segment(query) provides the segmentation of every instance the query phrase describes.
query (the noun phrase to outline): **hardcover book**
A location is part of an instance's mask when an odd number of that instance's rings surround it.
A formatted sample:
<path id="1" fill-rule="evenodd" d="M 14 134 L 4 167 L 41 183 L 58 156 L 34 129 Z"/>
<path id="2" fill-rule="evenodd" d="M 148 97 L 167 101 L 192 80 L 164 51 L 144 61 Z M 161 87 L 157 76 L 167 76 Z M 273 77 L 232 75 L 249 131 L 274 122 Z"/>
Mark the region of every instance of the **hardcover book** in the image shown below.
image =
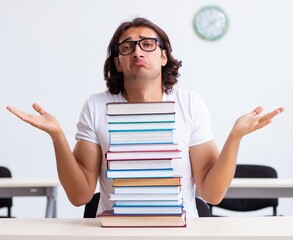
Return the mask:
<path id="1" fill-rule="evenodd" d="M 146 201 L 140 200 L 134 200 L 126 201 L 124 200 L 120 201 L 116 201 L 116 204 L 122 206 L 130 206 L 128 205 L 137 206 L 170 206 L 179 205 L 183 205 L 183 198 L 176 200 L 157 200 L 159 201 L 153 200 L 144 200 Z"/>
<path id="2" fill-rule="evenodd" d="M 110 114 L 153 114 L 160 113 L 158 114 L 167 113 L 174 113 L 175 111 L 175 102 L 173 101 L 167 101 L 163 102 L 138 102 L 134 103 L 128 102 L 111 102 L 107 103 L 107 113 Z"/>
<path id="3" fill-rule="evenodd" d="M 114 187 L 114 193 L 117 194 L 122 194 L 129 193 L 127 194 L 148 193 L 152 193 L 150 194 L 157 193 L 162 193 L 175 194 L 180 192 L 181 190 L 181 186 L 122 186 L 118 187 Z"/>
<path id="4" fill-rule="evenodd" d="M 109 152 L 109 150 L 106 154 L 106 159 L 109 160 L 121 160 L 126 159 L 124 160 L 137 159 L 135 160 L 142 159 L 170 159 L 181 158 L 181 151 L 177 150 L 169 150 L 165 151 L 161 150 L 162 151 L 158 150 L 159 151 L 131 151 L 113 152 Z"/>
<path id="5" fill-rule="evenodd" d="M 141 144 L 135 143 L 137 144 L 121 144 L 109 145 L 109 152 L 119 152 L 128 151 L 126 152 L 135 151 L 160 151 L 175 150 L 179 150 L 178 147 L 178 145 L 174 143 L 172 144 L 169 143 L 167 144 L 162 143 L 158 144 Z"/>
<path id="6" fill-rule="evenodd" d="M 139 130 L 158 129 L 175 129 L 175 122 L 138 122 L 130 123 L 127 122 L 123 123 L 109 123 L 108 126 L 109 130 Z"/>
<path id="7" fill-rule="evenodd" d="M 158 130 L 135 130 L 131 131 L 123 130 L 109 130 L 110 144 L 123 144 L 150 143 L 173 143 L 173 129 L 162 129 Z"/>
<path id="8" fill-rule="evenodd" d="M 182 205 L 174 206 L 122 206 L 115 204 L 114 203 L 113 208 L 114 214 L 148 214 L 146 215 L 155 214 L 181 214 L 183 210 L 183 206 Z"/>
<path id="9" fill-rule="evenodd" d="M 143 160 L 145 159 L 142 159 L 138 160 L 107 160 L 107 168 L 110 170 L 122 170 L 141 169 L 157 169 L 172 168 L 172 159 L 149 159 Z"/>
<path id="10" fill-rule="evenodd" d="M 110 194 L 110 200 L 116 201 L 119 200 L 124 200 L 128 201 L 133 200 L 145 200 L 143 201 L 150 200 L 156 201 L 161 200 L 177 200 L 182 198 L 181 191 L 180 193 L 174 194 L 159 194 L 161 193 L 153 194 L 142 194 L 144 193 L 138 194 Z"/>
<path id="11" fill-rule="evenodd" d="M 184 210 L 182 214 L 178 214 L 158 215 L 144 215 L 146 214 L 138 215 L 115 215 L 114 216 L 113 211 L 105 211 L 97 216 L 100 222 L 102 227 L 186 227 L 186 214 Z"/>
<path id="12" fill-rule="evenodd" d="M 107 169 L 106 172 L 106 177 L 109 178 L 146 178 L 165 177 L 173 177 L 173 169 L 171 168 L 167 169 L 142 169 L 132 170 L 134 169 L 128 170 L 111 170 Z"/>
<path id="13" fill-rule="evenodd" d="M 175 113 L 168 113 L 166 114 L 138 114 L 118 115 L 109 115 L 108 113 L 108 122 L 109 124 L 116 123 L 122 123 L 141 122 L 170 122 L 175 121 Z"/>
<path id="14" fill-rule="evenodd" d="M 118 186 L 174 186 L 181 185 L 181 176 L 174 176 L 171 178 L 131 178 L 117 179 L 113 179 L 112 181 L 112 185 L 113 187 Z"/>

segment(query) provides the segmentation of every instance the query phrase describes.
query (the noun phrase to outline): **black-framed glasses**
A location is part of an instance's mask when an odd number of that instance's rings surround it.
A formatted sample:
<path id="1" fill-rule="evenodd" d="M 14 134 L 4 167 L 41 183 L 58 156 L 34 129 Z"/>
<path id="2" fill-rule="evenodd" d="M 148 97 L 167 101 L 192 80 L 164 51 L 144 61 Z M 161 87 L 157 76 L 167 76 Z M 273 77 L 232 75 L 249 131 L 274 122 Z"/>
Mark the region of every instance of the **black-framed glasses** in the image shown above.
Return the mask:
<path id="1" fill-rule="evenodd" d="M 135 41 L 126 40 L 118 44 L 117 47 L 118 50 L 120 55 L 124 56 L 129 55 L 134 52 L 136 45 L 140 45 L 139 46 L 143 51 L 150 52 L 155 51 L 158 45 L 160 48 L 160 42 L 158 38 L 142 38 L 142 39 Z"/>

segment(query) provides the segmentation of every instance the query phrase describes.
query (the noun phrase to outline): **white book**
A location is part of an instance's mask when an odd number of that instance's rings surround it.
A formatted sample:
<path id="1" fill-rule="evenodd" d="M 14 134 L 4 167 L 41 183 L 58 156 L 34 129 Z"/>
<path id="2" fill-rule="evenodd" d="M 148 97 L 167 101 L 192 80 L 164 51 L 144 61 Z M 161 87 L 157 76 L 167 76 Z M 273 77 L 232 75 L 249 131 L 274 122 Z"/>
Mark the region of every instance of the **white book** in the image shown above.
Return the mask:
<path id="1" fill-rule="evenodd" d="M 149 169 L 143 170 L 106 170 L 106 177 L 109 178 L 156 178 L 169 177 L 173 177 L 173 172 L 175 171 L 171 168 L 169 169 L 153 169 L 147 170 Z"/>
<path id="2" fill-rule="evenodd" d="M 118 160 L 145 159 L 174 159 L 181 158 L 181 151 L 177 150 L 163 151 L 157 150 L 159 151 L 133 151 L 125 152 L 127 151 L 121 152 L 107 152 L 106 155 L 106 159 L 109 160 Z"/>
<path id="3" fill-rule="evenodd" d="M 168 144 L 161 143 L 157 144 L 119 144 L 109 145 L 109 151 L 112 152 L 119 152 L 128 151 L 126 152 L 133 151 L 149 151 L 168 150 L 178 150 L 178 144 Z"/>
<path id="4" fill-rule="evenodd" d="M 113 205 L 113 208 L 114 214 L 181 214 L 183 209 L 183 207 L 181 206 L 121 206 Z"/>
<path id="5" fill-rule="evenodd" d="M 140 130 L 157 129 L 175 129 L 175 122 L 145 122 L 139 123 L 141 122 L 137 122 L 133 123 L 109 123 L 108 125 L 108 129 L 111 130 Z"/>
<path id="6" fill-rule="evenodd" d="M 166 101 L 162 102 L 134 102 L 136 103 L 128 102 L 111 102 L 107 103 L 107 113 L 110 114 L 143 114 L 170 113 L 174 113 L 175 111 L 175 102 L 173 101 Z"/>
<path id="7" fill-rule="evenodd" d="M 110 200 L 115 201 L 121 200 L 132 201 L 138 201 L 136 200 L 142 201 L 151 200 L 155 201 L 168 200 L 177 200 L 182 198 L 181 192 L 177 194 L 110 194 Z"/>
<path id="8" fill-rule="evenodd" d="M 143 114 L 123 115 L 108 115 L 108 123 L 123 123 L 142 122 L 170 122 L 175 121 L 175 113 L 171 113 L 167 114 Z"/>
<path id="9" fill-rule="evenodd" d="M 114 187 L 114 193 L 117 194 L 129 194 L 148 193 L 152 194 L 156 193 L 162 193 L 175 194 L 180 192 L 181 190 L 181 186 L 148 186 L 136 187 L 132 186 L 130 187 Z"/>
<path id="10" fill-rule="evenodd" d="M 156 130 L 152 131 L 150 130 L 130 131 L 109 131 L 110 143 L 111 144 L 122 144 L 149 143 L 173 143 L 173 129 L 168 129 L 170 130 Z"/>
<path id="11" fill-rule="evenodd" d="M 166 200 L 155 201 L 149 200 L 151 201 L 134 200 L 136 201 L 116 201 L 116 205 L 125 206 L 130 206 L 128 205 L 137 206 L 152 206 L 171 205 L 182 205 L 183 203 L 183 199 L 180 199 L 176 200 L 170 200 L 164 201 Z"/>
<path id="12" fill-rule="evenodd" d="M 168 159 L 160 160 L 162 159 L 156 160 L 157 159 L 152 160 L 149 159 L 145 160 L 109 160 L 107 161 L 107 165 L 109 170 L 117 170 L 144 169 L 157 169 L 172 168 L 172 162 L 171 164 L 172 159 Z"/>

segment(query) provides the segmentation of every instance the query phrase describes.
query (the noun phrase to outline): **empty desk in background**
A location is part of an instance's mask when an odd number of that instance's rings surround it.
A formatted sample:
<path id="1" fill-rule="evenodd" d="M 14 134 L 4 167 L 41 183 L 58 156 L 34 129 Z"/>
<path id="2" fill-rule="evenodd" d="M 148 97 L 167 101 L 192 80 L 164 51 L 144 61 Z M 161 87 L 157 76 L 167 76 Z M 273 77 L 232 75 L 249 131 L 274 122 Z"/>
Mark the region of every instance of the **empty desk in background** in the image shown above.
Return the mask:
<path id="1" fill-rule="evenodd" d="M 285 198 L 293 198 L 293 179 L 268 178 L 234 178 L 224 198 Z"/>
<path id="2" fill-rule="evenodd" d="M 41 180 L 37 179 L 33 180 L 24 179 L 4 178 L 0 178 L 0 198 L 23 196 L 29 197 L 32 196 L 43 196 L 47 197 L 47 202 L 45 216 L 47 218 L 55 218 L 57 215 L 57 203 L 56 205 L 57 197 L 57 187 L 61 184 L 56 180 Z"/>

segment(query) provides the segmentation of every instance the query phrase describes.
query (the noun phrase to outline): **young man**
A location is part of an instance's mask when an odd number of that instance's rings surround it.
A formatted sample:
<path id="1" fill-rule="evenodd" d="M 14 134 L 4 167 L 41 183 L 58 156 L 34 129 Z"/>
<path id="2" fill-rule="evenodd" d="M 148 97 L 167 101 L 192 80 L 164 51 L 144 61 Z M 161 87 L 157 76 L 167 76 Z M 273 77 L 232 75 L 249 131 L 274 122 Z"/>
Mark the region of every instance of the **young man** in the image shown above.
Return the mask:
<path id="1" fill-rule="evenodd" d="M 7 107 L 11 112 L 24 121 L 46 132 L 51 136 L 54 145 L 59 177 L 70 201 L 77 206 L 87 203 L 92 198 L 99 178 L 101 195 L 98 213 L 106 209 L 111 209 L 112 204 L 109 200 L 109 195 L 113 190 L 110 181 L 105 177 L 106 163 L 104 157 L 109 145 L 108 138 L 106 107 L 106 102 L 133 102 L 176 101 L 176 128 L 174 138 L 182 151 L 182 159 L 174 162 L 175 173 L 182 176 L 182 192 L 184 200 L 184 206 L 188 216 L 197 216 L 197 212 L 194 198 L 196 190 L 203 199 L 212 204 L 217 204 L 222 200 L 234 175 L 239 144 L 243 136 L 263 127 L 271 122 L 272 118 L 283 111 L 283 107 L 261 116 L 262 107 L 258 107 L 237 119 L 220 154 L 213 140 L 213 134 L 210 122 L 210 114 L 201 98 L 195 93 L 172 88 L 177 83 L 178 71 L 182 63 L 173 58 L 171 45 L 165 32 L 153 23 L 143 18 L 137 18 L 132 21 L 123 23 L 118 28 L 111 39 L 108 49 L 108 55 L 104 68 L 104 75 L 108 89 L 104 92 L 92 95 L 85 103 L 77 126 L 78 130 L 76 136 L 77 142 L 72 153 L 61 128 L 55 118 L 44 110 L 37 103 L 32 106 L 41 116 L 30 115 L 12 107 Z"/>

